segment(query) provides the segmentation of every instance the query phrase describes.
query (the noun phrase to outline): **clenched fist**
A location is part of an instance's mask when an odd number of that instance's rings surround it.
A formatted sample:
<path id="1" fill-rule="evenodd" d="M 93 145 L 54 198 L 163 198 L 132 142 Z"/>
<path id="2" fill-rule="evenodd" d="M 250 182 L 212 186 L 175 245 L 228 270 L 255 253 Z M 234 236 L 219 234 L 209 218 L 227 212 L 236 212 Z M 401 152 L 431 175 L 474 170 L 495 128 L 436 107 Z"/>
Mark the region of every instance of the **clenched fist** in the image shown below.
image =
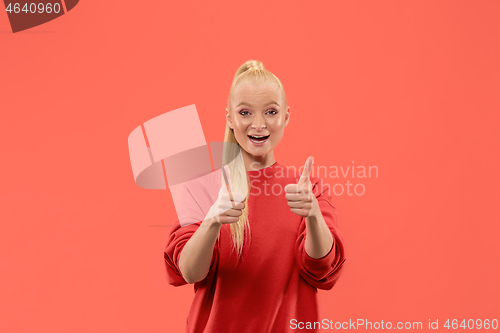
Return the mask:
<path id="1" fill-rule="evenodd" d="M 306 218 L 315 215 L 319 210 L 318 202 L 312 191 L 312 185 L 310 179 L 310 174 L 314 159 L 313 157 L 309 157 L 306 162 L 303 172 L 297 184 L 288 184 L 285 188 L 285 197 L 288 201 L 288 205 L 293 213 Z"/>
<path id="2" fill-rule="evenodd" d="M 226 184 L 222 186 L 220 190 L 216 201 L 210 209 L 205 219 L 211 218 L 211 222 L 213 222 L 220 224 L 237 223 L 245 205 L 244 201 L 245 199 L 245 195 L 231 191 L 231 186 L 229 175 L 229 168 L 226 166 L 221 170 Z"/>

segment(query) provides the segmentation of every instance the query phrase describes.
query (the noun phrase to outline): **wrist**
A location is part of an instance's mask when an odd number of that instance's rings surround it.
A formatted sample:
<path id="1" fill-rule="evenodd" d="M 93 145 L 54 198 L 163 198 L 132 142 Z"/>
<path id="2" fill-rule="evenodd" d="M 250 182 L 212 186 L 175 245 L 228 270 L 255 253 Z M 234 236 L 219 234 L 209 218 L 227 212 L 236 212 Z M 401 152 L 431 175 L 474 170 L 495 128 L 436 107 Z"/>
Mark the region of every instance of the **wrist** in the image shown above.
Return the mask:
<path id="1" fill-rule="evenodd" d="M 222 226 L 222 224 L 221 223 L 217 221 L 216 217 L 212 217 L 202 221 L 202 222 L 200 226 L 207 227 L 208 229 L 219 230 Z"/>

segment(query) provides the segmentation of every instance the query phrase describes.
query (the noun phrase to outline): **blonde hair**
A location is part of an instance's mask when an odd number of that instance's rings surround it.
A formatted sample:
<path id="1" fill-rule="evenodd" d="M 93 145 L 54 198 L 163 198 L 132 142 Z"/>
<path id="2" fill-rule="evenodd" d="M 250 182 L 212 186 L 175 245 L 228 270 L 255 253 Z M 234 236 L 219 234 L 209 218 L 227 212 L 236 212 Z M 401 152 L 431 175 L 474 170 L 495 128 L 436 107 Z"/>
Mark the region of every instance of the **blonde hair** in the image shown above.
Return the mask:
<path id="1" fill-rule="evenodd" d="M 248 199 L 250 190 L 250 186 L 242 156 L 240 152 L 241 148 L 237 141 L 233 130 L 226 124 L 224 141 L 230 144 L 224 144 L 223 157 L 223 164 L 228 166 L 230 170 L 231 187 L 233 191 L 240 193 L 247 193 L 245 200 L 245 207 L 242 211 L 242 215 L 240 215 L 238 222 L 229 224 L 230 226 L 233 242 L 233 247 L 236 251 L 239 259 L 241 260 L 246 233 L 248 237 L 250 241 L 250 228 L 248 218 Z M 287 107 L 287 104 L 285 92 L 281 81 L 272 73 L 264 68 L 262 62 L 255 60 L 248 60 L 238 68 L 234 76 L 232 84 L 229 93 L 227 108 L 228 112 L 231 113 L 231 101 L 238 86 L 243 83 L 249 83 L 259 85 L 275 85 L 281 92 L 285 111 Z M 223 185 L 224 187 L 224 180 L 222 179 Z"/>

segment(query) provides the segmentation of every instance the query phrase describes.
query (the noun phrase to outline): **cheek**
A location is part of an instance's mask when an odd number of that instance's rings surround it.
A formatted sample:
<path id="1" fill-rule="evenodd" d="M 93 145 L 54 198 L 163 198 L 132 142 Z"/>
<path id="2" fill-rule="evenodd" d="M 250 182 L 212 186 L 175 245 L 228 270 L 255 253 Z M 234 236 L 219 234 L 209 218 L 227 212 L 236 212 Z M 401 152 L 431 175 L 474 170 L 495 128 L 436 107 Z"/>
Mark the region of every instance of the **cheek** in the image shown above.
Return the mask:
<path id="1" fill-rule="evenodd" d="M 285 120 L 283 116 L 281 117 L 275 117 L 268 122 L 268 126 L 274 128 L 272 129 L 278 130 L 283 129 L 285 126 Z"/>
<path id="2" fill-rule="evenodd" d="M 285 128 L 284 123 L 283 121 L 280 126 L 276 127 L 273 131 L 273 134 L 275 138 L 276 143 L 277 142 L 281 140 L 283 136 Z"/>
<path id="3" fill-rule="evenodd" d="M 272 124 L 270 124 L 269 129 L 276 135 L 282 135 L 284 131 L 285 127 L 285 125 L 284 121 L 280 120 L 279 120 Z"/>
<path id="4" fill-rule="evenodd" d="M 283 136 L 283 129 L 281 128 L 276 128 L 271 131 L 271 142 L 273 146 L 276 146 L 281 140 Z"/>
<path id="5" fill-rule="evenodd" d="M 235 123 L 234 131 L 236 136 L 246 136 L 247 127 L 248 127 L 247 125 L 241 122 L 240 122 L 236 124 Z"/>
<path id="6" fill-rule="evenodd" d="M 246 131 L 248 126 L 241 122 L 240 122 L 233 124 L 235 125 L 233 130 L 235 135 L 236 139 L 240 145 L 243 144 L 243 146 L 246 142 L 247 135 Z"/>

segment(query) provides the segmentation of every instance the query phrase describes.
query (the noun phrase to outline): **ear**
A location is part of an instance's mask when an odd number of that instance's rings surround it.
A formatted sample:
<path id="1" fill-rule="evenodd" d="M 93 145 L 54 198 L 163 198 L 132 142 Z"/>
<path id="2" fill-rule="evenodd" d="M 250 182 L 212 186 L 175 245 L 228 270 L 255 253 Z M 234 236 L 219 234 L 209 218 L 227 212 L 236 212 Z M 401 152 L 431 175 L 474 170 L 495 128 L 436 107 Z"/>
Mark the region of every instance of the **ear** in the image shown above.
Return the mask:
<path id="1" fill-rule="evenodd" d="M 285 114 L 285 127 L 287 126 L 290 118 L 290 107 L 288 106 L 286 111 Z"/>
<path id="2" fill-rule="evenodd" d="M 229 112 L 227 108 L 226 109 L 226 121 L 228 126 L 232 129 L 233 129 L 233 125 L 231 117 Z"/>

